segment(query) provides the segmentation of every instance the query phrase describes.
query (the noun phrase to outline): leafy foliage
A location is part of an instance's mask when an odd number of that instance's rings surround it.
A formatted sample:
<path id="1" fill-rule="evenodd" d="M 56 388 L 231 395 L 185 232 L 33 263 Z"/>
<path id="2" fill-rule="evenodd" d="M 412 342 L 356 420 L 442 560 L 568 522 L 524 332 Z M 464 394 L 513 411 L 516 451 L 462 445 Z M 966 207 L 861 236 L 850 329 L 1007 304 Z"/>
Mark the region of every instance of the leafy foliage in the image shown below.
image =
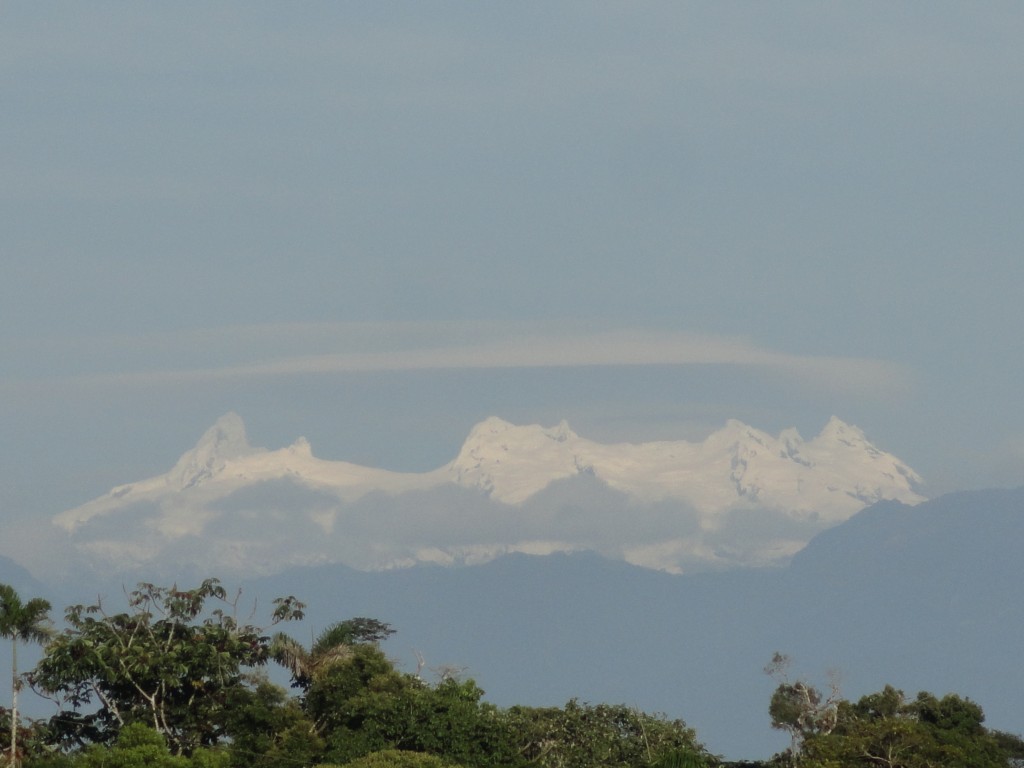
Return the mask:
<path id="1" fill-rule="evenodd" d="M 236 620 L 237 594 L 232 601 L 218 581 L 210 579 L 191 591 L 144 584 L 130 594 L 126 612 L 110 614 L 101 603 L 67 609 L 67 628 L 47 645 L 44 657 L 29 677 L 36 689 L 56 699 L 64 709 L 52 720 L 17 730 L 26 765 L 30 768 L 274 768 L 281 766 L 376 768 L 704 768 L 720 765 L 683 722 L 622 705 L 569 702 L 563 707 L 497 707 L 486 702 L 476 682 L 445 674 L 435 685 L 398 670 L 378 647 L 394 630 L 375 619 L 354 618 L 330 626 L 306 649 L 284 634 L 268 637 L 262 628 Z M 836 683 L 827 694 L 787 675 L 788 658 L 777 653 L 767 670 L 780 681 L 768 705 L 773 724 L 793 735 L 794 747 L 769 761 L 730 765 L 815 768 L 1020 768 L 1024 743 L 1018 736 L 987 731 L 981 707 L 966 698 L 919 693 L 912 701 L 891 686 L 852 703 L 839 698 Z M 273 658 L 288 667 L 300 692 L 296 696 L 267 680 L 260 668 Z M 301 616 L 303 605 L 293 598 L 277 600 L 269 625 Z M 0 727 L 18 722 L 0 708 Z"/>
<path id="2" fill-rule="evenodd" d="M 35 598 L 23 603 L 14 588 L 6 584 L 0 584 L 0 637 L 16 641 L 42 643 L 48 640 L 53 635 L 48 616 L 51 606 L 49 602 L 41 598 Z"/>
<path id="3" fill-rule="evenodd" d="M 71 762 L 68 768 L 228 768 L 228 754 L 221 750 L 198 749 L 191 757 L 171 754 L 166 739 L 147 725 L 140 723 L 125 725 L 112 746 L 92 745 Z"/>
<path id="4" fill-rule="evenodd" d="M 346 763 L 374 752 L 393 749 L 434 754 L 451 762 L 469 766 L 507 765 L 518 760 L 517 751 L 503 715 L 495 706 L 481 702 L 483 691 L 471 681 L 444 680 L 433 687 L 413 676 L 400 673 L 375 645 L 357 645 L 348 660 L 334 666 L 312 684 L 306 698 L 306 709 L 328 741 L 327 757 L 334 763 Z"/>
<path id="5" fill-rule="evenodd" d="M 765 668 L 765 673 L 780 681 L 770 700 L 769 709 L 772 727 L 790 733 L 791 745 L 789 752 L 790 763 L 796 765 L 806 740 L 816 735 L 830 733 L 836 725 L 839 690 L 838 683 L 834 678 L 830 684 L 830 693 L 826 695 L 817 688 L 802 680 L 790 681 L 788 671 L 792 661 L 787 655 L 776 652 L 771 661 Z"/>
<path id="6" fill-rule="evenodd" d="M 371 753 L 346 764 L 346 768 L 452 768 L 452 764 L 434 755 L 404 750 L 389 749 Z"/>
<path id="7" fill-rule="evenodd" d="M 376 644 L 395 634 L 395 630 L 387 623 L 372 618 L 362 617 L 356 617 L 338 623 L 329 628 L 320 638 L 324 638 L 329 635 L 332 643 L 338 644 L 343 643 L 351 645 L 360 644 Z"/>
<path id="8" fill-rule="evenodd" d="M 952 693 L 940 698 L 926 692 L 919 693 L 915 700 L 907 701 L 902 692 L 888 686 L 883 691 L 863 697 L 857 703 L 841 702 L 838 708 L 836 728 L 830 733 L 816 735 L 806 740 L 803 764 L 815 768 L 883 766 L 887 768 L 929 768 L 936 765 L 945 768 L 1006 768 L 1021 744 L 1020 739 L 990 733 L 983 725 L 984 716 L 981 707 Z"/>
<path id="9" fill-rule="evenodd" d="M 52 631 L 48 617 L 51 606 L 49 602 L 41 598 L 34 598 L 24 603 L 14 588 L 6 584 L 0 584 L 0 637 L 11 639 L 12 679 L 12 703 L 8 728 L 9 738 L 8 746 L 9 762 L 12 766 L 17 765 L 20 759 L 18 748 L 19 719 L 18 714 L 18 694 L 22 686 L 22 680 L 18 672 L 17 655 L 17 647 L 19 642 L 43 643 L 51 637 Z"/>
<path id="10" fill-rule="evenodd" d="M 672 760 L 674 754 L 707 755 L 696 739 L 695 733 L 680 720 L 670 720 L 660 715 L 651 715 L 623 705 L 587 704 L 572 700 L 562 708 L 540 708 L 516 707 L 511 710 L 514 731 L 518 734 L 521 753 L 530 763 L 545 768 L 590 768 L 594 766 L 624 767 L 644 765 L 661 759 Z"/>
<path id="11" fill-rule="evenodd" d="M 285 690 L 261 677 L 253 677 L 249 686 L 236 688 L 230 695 L 226 710 L 225 731 L 230 740 L 231 765 L 240 768 L 271 768 L 290 762 L 299 761 L 305 765 L 318 760 L 324 749 L 324 741 L 316 732 L 312 721 L 308 718 L 297 700 L 289 698 Z"/>
<path id="12" fill-rule="evenodd" d="M 216 744 L 223 735 L 231 694 L 244 685 L 243 670 L 265 664 L 269 657 L 269 641 L 258 627 L 239 623 L 234 616 L 238 598 L 229 602 L 225 589 L 214 578 L 189 591 L 143 584 L 129 596 L 127 613 L 107 614 L 102 604 L 70 607 L 65 614 L 68 628 L 47 647 L 46 654 L 31 677 L 36 689 L 57 699 L 66 708 L 54 721 L 66 743 L 112 743 L 124 726 L 144 721 L 165 738 L 175 754 L 190 754 L 199 746 Z M 301 617 L 302 605 L 292 597 L 275 601 L 272 623 Z M 208 611 L 208 601 L 219 607 Z"/>
<path id="13" fill-rule="evenodd" d="M 709 764 L 706 756 L 691 750 L 674 750 L 666 753 L 653 764 L 654 768 L 704 768 Z"/>
<path id="14" fill-rule="evenodd" d="M 283 633 L 276 634 L 271 642 L 270 656 L 292 674 L 293 686 L 308 690 L 314 680 L 335 664 L 345 661 L 351 656 L 353 645 L 376 644 L 394 634 L 394 630 L 386 623 L 374 619 L 359 617 L 332 624 L 318 636 L 308 651 L 299 642 Z"/>

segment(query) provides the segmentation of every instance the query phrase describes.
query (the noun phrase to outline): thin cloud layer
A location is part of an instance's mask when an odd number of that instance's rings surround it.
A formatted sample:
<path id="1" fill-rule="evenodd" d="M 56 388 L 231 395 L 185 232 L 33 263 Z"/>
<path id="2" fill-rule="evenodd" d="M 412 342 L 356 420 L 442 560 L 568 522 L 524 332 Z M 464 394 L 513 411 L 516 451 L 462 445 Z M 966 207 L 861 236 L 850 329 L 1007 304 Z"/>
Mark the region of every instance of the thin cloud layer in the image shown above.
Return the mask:
<path id="1" fill-rule="evenodd" d="M 587 476 L 557 482 L 521 507 L 499 503 L 471 490 L 449 486 L 397 495 L 374 493 L 347 504 L 286 481 L 272 481 L 241 491 L 189 515 L 202 523 L 196 530 L 167 530 L 167 510 L 158 504 L 135 505 L 126 516 L 93 521 L 73 539 L 76 555 L 94 567 L 161 572 L 169 578 L 208 572 L 214 565 L 220 573 L 248 575 L 277 572 L 291 566 L 336 562 L 368 570 L 431 562 L 448 565 L 480 563 L 509 552 L 542 553 L 588 550 L 643 566 L 679 572 L 778 563 L 789 557 L 825 524 L 788 524 L 787 533 L 793 534 L 781 549 L 776 535 L 759 540 L 729 526 L 712 532 L 702 530 L 699 513 L 679 500 L 639 503 Z M 67 541 L 60 539 L 62 558 L 68 558 Z"/>
<path id="2" fill-rule="evenodd" d="M 37 518 L 73 505 L 119 480 L 156 471 L 189 433 L 230 408 L 253 414 L 255 431 L 273 441 L 296 422 L 333 456 L 364 456 L 383 466 L 428 467 L 470 424 L 497 411 L 524 421 L 559 419 L 631 440 L 682 428 L 695 435 L 727 418 L 809 428 L 837 412 L 852 418 L 948 489 L 1024 482 L 1020 450 L 1003 444 L 1024 432 L 1020 386 L 1024 373 L 1024 321 L 1019 125 L 1024 118 L 1018 73 L 1024 68 L 1024 4 L 935 4 L 923 15 L 898 4 L 575 3 L 441 4 L 317 3 L 303 6 L 185 3 L 107 4 L 6 3 L 0 35 L 4 142 L 0 142 L 3 270 L 0 291 L 0 506 L 7 518 Z"/>
<path id="3" fill-rule="evenodd" d="M 124 370 L 70 375 L 67 383 L 88 387 L 149 387 L 239 379 L 355 373 L 449 370 L 646 366 L 734 366 L 833 391 L 881 396 L 906 393 L 910 386 L 910 374 L 904 366 L 883 360 L 833 356 L 796 355 L 758 346 L 742 338 L 693 333 L 650 330 L 550 333 L 504 331 L 496 333 L 443 325 L 426 329 L 403 325 L 345 324 L 329 325 L 299 325 L 236 327 L 177 335 L 112 339 L 106 347 L 107 354 L 124 360 Z M 164 352 L 183 361 L 176 367 L 140 370 L 137 360 L 158 358 Z M 239 356 L 239 346 L 249 359 L 217 366 L 188 366 L 187 360 L 217 358 L 230 360 Z M 285 350 L 322 350 L 299 355 L 286 355 Z"/>

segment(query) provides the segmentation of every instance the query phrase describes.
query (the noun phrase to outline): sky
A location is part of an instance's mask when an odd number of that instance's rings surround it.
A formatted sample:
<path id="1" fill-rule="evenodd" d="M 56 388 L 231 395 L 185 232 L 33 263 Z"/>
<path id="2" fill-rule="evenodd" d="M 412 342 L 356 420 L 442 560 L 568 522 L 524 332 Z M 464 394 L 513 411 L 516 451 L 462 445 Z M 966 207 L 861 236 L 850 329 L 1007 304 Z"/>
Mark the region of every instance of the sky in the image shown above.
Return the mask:
<path id="1" fill-rule="evenodd" d="M 6 523 L 0 554 L 23 556 L 48 519 L 119 484 L 166 472 L 218 417 L 233 409 L 246 420 L 251 443 L 277 449 L 303 434 L 317 456 L 401 470 L 427 471 L 452 459 L 473 424 L 492 414 L 517 423 L 568 423 L 582 436 L 603 441 L 700 439 L 732 417 L 772 433 L 793 425 L 810 439 L 836 414 L 923 475 L 927 493 L 1024 483 L 1024 231 L 1021 146 L 1024 7 L 1017 3 L 630 2 L 152 3 L 11 1 L 0 5 L 0 515 Z"/>

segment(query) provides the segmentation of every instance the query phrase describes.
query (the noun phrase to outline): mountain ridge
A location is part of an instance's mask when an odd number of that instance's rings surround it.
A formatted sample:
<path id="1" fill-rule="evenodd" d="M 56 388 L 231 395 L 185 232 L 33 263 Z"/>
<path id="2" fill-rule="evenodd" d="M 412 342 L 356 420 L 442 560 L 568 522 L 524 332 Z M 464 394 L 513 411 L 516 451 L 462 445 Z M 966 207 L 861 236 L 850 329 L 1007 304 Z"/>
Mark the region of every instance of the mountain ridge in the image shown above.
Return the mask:
<path id="1" fill-rule="evenodd" d="M 173 553 L 196 560 L 203 549 L 213 556 L 213 535 L 232 566 L 244 573 L 248 558 L 268 569 L 335 559 L 369 569 L 425 562 L 478 562 L 508 551 L 544 553 L 590 548 L 639 564 L 676 571 L 704 566 L 755 565 L 791 557 L 818 529 L 843 521 L 866 505 L 885 498 L 919 504 L 921 478 L 904 462 L 872 445 L 861 430 L 833 416 L 819 435 L 806 442 L 795 429 L 783 430 L 777 438 L 733 419 L 699 443 L 683 441 L 602 444 L 580 436 L 564 420 L 555 426 L 517 425 L 493 416 L 473 426 L 453 460 L 429 472 L 406 473 L 317 458 L 305 437 L 277 450 L 250 446 L 241 417 L 231 411 L 217 420 L 166 474 L 115 487 L 106 495 L 55 516 L 54 523 L 85 558 L 144 565 Z M 775 519 L 789 533 L 767 532 L 760 543 L 742 531 L 739 519 L 752 514 L 764 524 Z M 594 530 L 610 533 L 582 538 L 572 521 L 583 516 Z M 621 529 L 617 516 L 639 520 L 636 532 Z M 394 510 L 414 508 L 413 498 L 421 507 L 402 518 Z M 589 505 L 584 510 L 574 492 Z"/>
<path id="2" fill-rule="evenodd" d="M 729 750 L 728 758 L 762 757 L 785 746 L 785 738 L 770 729 L 767 707 L 774 684 L 761 670 L 776 650 L 793 656 L 799 677 L 821 685 L 831 668 L 839 673 L 843 697 L 852 700 L 890 684 L 913 696 L 917 691 L 956 692 L 984 705 L 989 727 L 1019 733 L 1024 702 L 1024 672 L 1019 662 L 1019 639 L 1024 633 L 1024 601 L 1020 598 L 1017 548 L 1024 537 L 1024 488 L 958 492 L 915 505 L 884 500 L 817 534 L 787 565 L 675 574 L 643 568 L 590 551 L 560 552 L 544 557 L 515 552 L 466 569 L 423 564 L 412 568 L 370 572 L 336 562 L 288 568 L 272 575 L 235 579 L 216 567 L 203 572 L 244 587 L 246 598 L 294 594 L 305 602 L 310 634 L 351 616 L 371 616 L 390 623 L 400 632 L 386 649 L 411 669 L 418 653 L 428 666 L 449 665 L 466 670 L 497 704 L 562 705 L 568 698 L 623 703 L 684 718 L 713 751 Z M 124 580 L 105 570 L 103 580 L 79 577 L 64 603 L 95 599 L 97 590 L 120 597 Z M 137 580 L 160 581 L 151 570 Z"/>
<path id="3" fill-rule="evenodd" d="M 333 565 L 294 570 L 250 583 L 259 594 L 272 589 L 304 596 L 315 628 L 350 615 L 371 615 L 394 624 L 399 633 L 389 648 L 410 666 L 414 661 L 410 643 L 430 665 L 456 665 L 483 687 L 497 704 L 561 705 L 572 696 L 584 701 L 620 702 L 684 718 L 713 751 L 729 750 L 728 758 L 761 758 L 786 746 L 786 737 L 771 729 L 767 706 L 775 683 L 761 671 L 776 650 L 794 657 L 794 674 L 820 687 L 835 669 L 844 698 L 852 700 L 890 684 L 912 696 L 919 691 L 956 692 L 984 706 L 989 727 L 1020 733 L 1024 708 L 1024 669 L 1019 663 L 1019 638 L 1024 631 L 1024 602 L 1019 593 L 1017 546 L 1024 537 L 1024 488 L 961 492 L 914 505 L 884 501 L 819 534 L 787 566 L 680 575 L 642 569 L 585 551 L 541 557 L 515 553 L 464 570 L 428 566 L 372 574 Z"/>

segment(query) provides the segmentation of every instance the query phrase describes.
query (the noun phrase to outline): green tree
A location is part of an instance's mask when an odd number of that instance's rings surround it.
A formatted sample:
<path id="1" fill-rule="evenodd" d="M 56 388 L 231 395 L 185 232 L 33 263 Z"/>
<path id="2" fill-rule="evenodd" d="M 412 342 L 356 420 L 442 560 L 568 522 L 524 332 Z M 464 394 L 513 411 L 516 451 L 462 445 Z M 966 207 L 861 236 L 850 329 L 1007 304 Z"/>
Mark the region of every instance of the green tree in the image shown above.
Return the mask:
<path id="1" fill-rule="evenodd" d="M 940 698 L 922 691 L 914 701 L 907 701 L 902 692 L 888 686 L 883 691 L 863 697 L 857 703 L 839 702 L 836 725 L 831 732 L 811 735 L 806 741 L 802 762 L 808 768 L 866 768 L 879 766 L 886 768 L 1010 768 L 1020 746 L 1019 738 L 989 732 L 983 725 L 984 716 L 981 707 L 952 693 Z"/>
<path id="2" fill-rule="evenodd" d="M 166 739 L 159 733 L 144 723 L 133 723 L 125 726 L 120 732 L 115 742 L 111 745 L 93 745 L 87 749 L 75 763 L 77 768 L 140 768 L 144 766 L 151 768 L 187 768 L 190 762 L 186 757 L 172 755 L 169 750 Z"/>
<path id="3" fill-rule="evenodd" d="M 249 686 L 231 692 L 226 709 L 225 733 L 230 740 L 231 764 L 239 768 L 275 768 L 280 765 L 309 765 L 320 759 L 324 750 L 324 742 L 296 699 L 289 697 L 284 689 L 259 675 L 254 678 Z"/>
<path id="4" fill-rule="evenodd" d="M 629 768 L 663 761 L 710 758 L 697 741 L 695 733 L 680 720 L 670 720 L 661 715 L 645 713 L 624 705 L 592 704 L 581 703 L 573 699 L 562 708 L 512 707 L 509 714 L 520 752 L 531 764 L 546 768 L 591 768 L 597 766 L 613 768 Z"/>
<path id="5" fill-rule="evenodd" d="M 17 736 L 19 723 L 18 710 L 18 694 L 23 683 L 18 671 L 17 656 L 18 642 L 26 642 L 43 643 L 51 637 L 53 632 L 48 617 L 51 607 L 49 602 L 41 598 L 34 598 L 25 603 L 21 600 L 14 588 L 6 584 L 0 584 L 0 636 L 11 640 L 12 674 L 12 704 L 10 716 L 10 742 L 9 763 L 13 766 L 18 764 Z"/>
<path id="6" fill-rule="evenodd" d="M 69 761 L 71 768 L 228 768 L 228 753 L 222 750 L 197 749 L 190 758 L 172 754 L 164 736 L 142 722 L 125 725 L 112 745 L 92 745 Z"/>
<path id="7" fill-rule="evenodd" d="M 454 768 L 453 764 L 433 755 L 410 751 L 389 749 L 371 753 L 346 764 L 344 768 Z M 322 765 L 317 768 L 324 768 Z"/>
<path id="8" fill-rule="evenodd" d="M 224 734 L 226 709 L 231 693 L 248 684 L 245 671 L 265 664 L 269 658 L 269 640 L 261 628 L 236 622 L 238 595 L 231 601 L 217 579 L 209 579 L 192 591 L 142 584 L 129 596 L 127 613 L 108 614 L 102 604 L 71 606 L 66 613 L 67 628 L 48 645 L 31 679 L 38 690 L 57 699 L 65 708 L 52 721 L 66 744 L 111 743 L 122 727 L 135 722 L 147 723 L 168 742 L 173 753 L 188 755 L 200 746 L 215 744 Z M 270 624 L 301 617 L 303 605 L 291 597 L 276 600 Z"/>
<path id="9" fill-rule="evenodd" d="M 709 760 L 708 756 L 694 750 L 688 749 L 677 749 L 665 753 L 656 761 L 652 764 L 654 768 L 705 768 L 709 765 Z"/>
<path id="10" fill-rule="evenodd" d="M 303 700 L 306 712 L 328 744 L 327 753 L 330 761 L 344 763 L 371 752 L 396 747 L 395 733 L 400 729 L 395 723 L 400 717 L 409 687 L 420 683 L 396 670 L 393 663 L 374 645 L 361 644 L 350 647 L 350 657 L 327 668 L 312 681 Z"/>
<path id="11" fill-rule="evenodd" d="M 363 644 L 378 644 L 395 634 L 395 630 L 387 623 L 373 618 L 361 617 L 354 617 L 334 625 L 337 641 L 346 643 L 350 645 Z"/>
<path id="12" fill-rule="evenodd" d="M 803 746 L 809 737 L 820 734 L 828 734 L 836 725 L 838 706 L 840 700 L 838 683 L 834 678 L 830 682 L 830 690 L 828 694 L 802 680 L 790 680 L 788 674 L 791 661 L 789 656 L 776 652 L 771 661 L 764 669 L 765 673 L 779 681 L 779 685 L 773 693 L 769 706 L 772 727 L 790 733 L 791 745 L 788 753 L 790 765 L 798 765 Z"/>
<path id="13" fill-rule="evenodd" d="M 511 765 L 522 762 L 506 715 L 493 705 L 482 700 L 484 692 L 473 680 L 460 681 L 449 677 L 434 685 L 427 685 L 413 678 L 391 709 L 394 727 L 388 737 L 398 748 L 436 755 L 451 763 L 474 767 Z"/>
<path id="14" fill-rule="evenodd" d="M 395 633 L 387 623 L 368 618 L 358 617 L 332 624 L 318 636 L 308 650 L 301 643 L 284 633 L 278 633 L 273 637 L 270 648 L 271 657 L 292 674 L 293 685 L 307 691 L 314 680 L 332 665 L 346 660 L 352 656 L 352 647 L 361 644 L 375 644 Z"/>
<path id="15" fill-rule="evenodd" d="M 392 749 L 434 755 L 446 761 L 469 767 L 504 766 L 522 763 L 506 713 L 482 700 L 483 692 L 472 680 L 443 679 L 436 685 L 430 685 L 415 676 L 399 672 L 375 644 L 351 645 L 351 656 L 329 667 L 312 681 L 304 698 L 304 706 L 327 743 L 324 759 L 335 764 L 344 764 L 375 752 Z"/>

